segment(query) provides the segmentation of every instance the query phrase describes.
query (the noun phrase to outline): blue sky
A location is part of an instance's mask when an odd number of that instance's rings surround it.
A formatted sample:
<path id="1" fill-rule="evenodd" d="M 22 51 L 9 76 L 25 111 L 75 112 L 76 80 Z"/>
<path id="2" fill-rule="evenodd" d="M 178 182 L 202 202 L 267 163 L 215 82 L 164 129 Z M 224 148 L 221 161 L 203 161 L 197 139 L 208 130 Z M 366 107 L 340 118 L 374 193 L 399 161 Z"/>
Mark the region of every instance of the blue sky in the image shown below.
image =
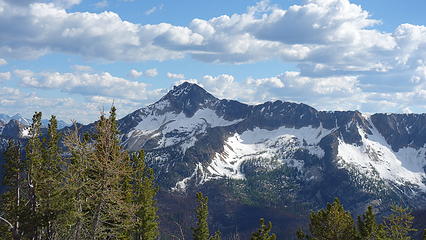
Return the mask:
<path id="1" fill-rule="evenodd" d="M 0 112 L 10 114 L 20 113 L 29 118 L 34 111 L 42 111 L 45 116 L 53 114 L 67 121 L 74 119 L 86 123 L 95 120 L 102 108 L 107 108 L 114 102 L 122 116 L 157 100 L 176 84 L 186 81 L 197 83 L 219 98 L 231 98 L 253 104 L 276 99 L 305 103 L 321 110 L 358 110 L 369 113 L 376 112 L 426 112 L 426 19 L 421 11 L 426 8 L 426 1 L 420 0 L 403 1 L 397 0 L 301 0 L 267 1 L 237 0 L 228 1 L 172 0 L 157 1 L 141 0 L 0 0 Z"/>

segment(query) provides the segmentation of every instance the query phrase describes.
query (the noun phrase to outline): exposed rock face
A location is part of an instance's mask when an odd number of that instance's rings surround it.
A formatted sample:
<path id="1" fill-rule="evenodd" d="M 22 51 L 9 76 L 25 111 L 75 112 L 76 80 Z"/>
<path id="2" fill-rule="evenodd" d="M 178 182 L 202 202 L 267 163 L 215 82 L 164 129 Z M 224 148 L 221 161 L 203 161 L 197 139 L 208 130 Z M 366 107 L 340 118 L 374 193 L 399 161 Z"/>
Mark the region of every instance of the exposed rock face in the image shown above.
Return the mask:
<path id="1" fill-rule="evenodd" d="M 307 105 L 280 101 L 268 102 L 257 105 L 249 105 L 230 100 L 219 100 L 195 84 L 183 83 L 172 90 L 157 102 L 130 114 L 119 121 L 124 146 L 131 151 L 145 149 L 150 163 L 156 170 L 162 185 L 174 191 L 180 191 L 216 181 L 234 181 L 238 188 L 237 194 L 246 197 L 248 191 L 270 192 L 276 198 L 277 204 L 291 205 L 301 202 L 317 206 L 338 196 L 356 208 L 361 208 L 366 204 L 380 204 L 403 200 L 408 203 L 420 200 L 422 206 L 426 205 L 425 197 L 426 133 L 426 114 L 384 114 L 364 115 L 357 111 L 332 112 L 319 111 Z"/>

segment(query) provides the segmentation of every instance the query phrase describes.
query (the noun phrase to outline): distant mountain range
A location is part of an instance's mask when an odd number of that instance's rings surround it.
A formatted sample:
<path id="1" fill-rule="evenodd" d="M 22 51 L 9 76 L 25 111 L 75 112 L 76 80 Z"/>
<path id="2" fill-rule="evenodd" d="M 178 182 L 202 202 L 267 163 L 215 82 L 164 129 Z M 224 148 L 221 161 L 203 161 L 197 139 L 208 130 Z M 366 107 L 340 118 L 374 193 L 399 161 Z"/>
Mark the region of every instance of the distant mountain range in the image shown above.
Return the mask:
<path id="1" fill-rule="evenodd" d="M 4 123 L 2 124 L 6 124 L 8 123 L 12 120 L 16 120 L 17 121 L 21 124 L 25 126 L 30 126 L 32 121 L 33 120 L 22 117 L 19 113 L 12 116 L 8 116 L 10 115 L 0 113 L 0 121 Z M 58 120 L 58 129 L 62 129 L 63 128 L 71 125 L 70 123 L 66 123 L 66 122 L 62 120 Z M 47 128 L 49 121 L 48 119 L 43 119 L 42 122 L 42 126 Z"/>
<path id="2" fill-rule="evenodd" d="M 158 101 L 146 107 L 139 109 L 119 120 L 122 145 L 130 151 L 145 149 L 148 162 L 155 169 L 158 181 L 163 190 L 160 203 L 171 224 L 178 219 L 185 219 L 185 204 L 194 191 L 202 190 L 209 195 L 217 225 L 229 232 L 234 231 L 236 224 L 242 232 L 249 217 L 255 225 L 259 215 L 282 221 L 282 232 L 293 230 L 297 221 L 306 216 L 309 210 L 320 208 L 338 196 L 344 205 L 356 214 L 363 212 L 367 205 L 373 205 L 378 211 L 385 211 L 393 203 L 426 210 L 426 114 L 363 114 L 357 111 L 319 111 L 305 104 L 277 101 L 254 105 L 249 105 L 232 100 L 218 99 L 196 84 L 184 83 L 175 87 Z M 10 131 L 23 123 L 18 120 L 10 126 L 3 124 L 2 135 L 12 135 L 17 132 Z M 94 123 L 82 127 L 82 131 L 92 131 Z M 179 203 L 179 207 L 171 210 L 170 205 Z"/>

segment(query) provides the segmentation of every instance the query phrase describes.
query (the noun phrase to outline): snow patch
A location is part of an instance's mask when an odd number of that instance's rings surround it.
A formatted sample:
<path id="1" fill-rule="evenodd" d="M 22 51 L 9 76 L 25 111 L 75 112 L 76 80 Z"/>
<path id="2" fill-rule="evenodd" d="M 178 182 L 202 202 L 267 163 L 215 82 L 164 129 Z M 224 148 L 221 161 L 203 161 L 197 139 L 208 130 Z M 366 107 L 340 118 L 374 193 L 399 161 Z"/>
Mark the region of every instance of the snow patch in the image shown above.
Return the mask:
<path id="1" fill-rule="evenodd" d="M 140 137 L 154 134 L 160 134 L 162 137 L 158 143 L 158 148 L 168 147 L 179 143 L 183 143 L 181 147 L 184 152 L 195 144 L 196 140 L 196 135 L 205 131 L 206 129 L 221 126 L 230 126 L 243 120 L 241 119 L 230 121 L 226 120 L 216 114 L 214 110 L 207 108 L 199 109 L 192 117 L 186 117 L 183 112 L 176 114 L 178 113 L 169 112 L 159 115 L 155 113 L 150 114 L 142 118 L 143 120 L 131 131 L 126 135 L 130 138 Z M 159 106 L 168 105 L 164 103 Z"/>
<path id="2" fill-rule="evenodd" d="M 423 182 L 426 176 L 424 168 L 426 164 L 426 148 L 415 149 L 410 147 L 406 147 L 394 152 L 384 138 L 374 126 L 371 130 L 372 134 L 370 135 L 365 133 L 362 129 L 358 127 L 358 131 L 362 138 L 362 146 L 351 145 L 339 140 L 338 152 L 338 156 L 342 164 L 349 164 L 354 166 L 366 175 L 376 172 L 380 178 L 396 184 L 403 185 L 412 184 L 418 186 L 421 191 L 426 191 L 426 186 Z"/>
<path id="3" fill-rule="evenodd" d="M 21 133 L 21 137 L 25 138 L 30 136 L 30 128 L 28 127 L 26 127 L 22 129 Z"/>
<path id="4" fill-rule="evenodd" d="M 258 128 L 243 132 L 241 135 L 237 133 L 230 137 L 225 142 L 223 153 L 217 153 L 212 162 L 207 168 L 211 175 L 211 179 L 226 177 L 236 179 L 244 179 L 244 175 L 241 171 L 241 166 L 245 161 L 255 159 L 277 159 L 280 165 L 286 164 L 289 166 L 298 168 L 301 172 L 303 165 L 303 160 L 294 159 L 293 154 L 300 149 L 306 149 L 312 155 L 322 158 L 325 152 L 317 145 L 322 138 L 333 131 L 321 128 L 304 127 L 299 129 L 282 127 L 272 131 Z"/>

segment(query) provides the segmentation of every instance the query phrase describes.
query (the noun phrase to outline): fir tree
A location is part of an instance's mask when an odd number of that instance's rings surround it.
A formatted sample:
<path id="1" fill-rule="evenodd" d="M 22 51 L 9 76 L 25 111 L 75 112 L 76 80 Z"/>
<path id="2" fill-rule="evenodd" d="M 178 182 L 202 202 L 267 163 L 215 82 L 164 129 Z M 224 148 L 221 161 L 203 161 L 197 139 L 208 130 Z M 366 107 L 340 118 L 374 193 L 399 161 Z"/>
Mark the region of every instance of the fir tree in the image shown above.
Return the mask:
<path id="1" fill-rule="evenodd" d="M 358 230 L 360 237 L 361 240 L 376 240 L 383 239 L 385 236 L 383 225 L 377 223 L 376 221 L 376 217 L 371 206 L 369 206 L 367 210 L 362 216 L 358 216 Z"/>
<path id="2" fill-rule="evenodd" d="M 80 138 L 79 131 L 76 123 L 74 123 L 74 129 L 65 136 L 64 143 L 71 155 L 67 159 L 68 162 L 64 176 L 65 181 L 63 189 L 63 194 L 68 200 L 66 201 L 64 206 L 66 210 L 62 216 L 63 226 L 67 226 L 61 229 L 61 233 L 62 239 L 68 239 L 73 240 L 86 239 L 90 238 L 89 230 L 91 222 L 88 213 L 90 209 L 90 205 L 88 200 L 91 195 L 92 188 L 90 185 L 90 170 L 94 153 L 89 137 Z"/>
<path id="3" fill-rule="evenodd" d="M 3 167 L 4 174 L 2 184 L 6 189 L 2 194 L 0 198 L 1 215 L 0 219 L 3 225 L 1 235 L 5 239 L 10 239 L 19 240 L 23 237 L 25 216 L 26 211 L 25 204 L 25 195 L 24 190 L 25 182 L 25 178 L 21 156 L 19 143 L 17 143 L 13 140 L 9 140 L 7 149 L 4 154 L 6 161 Z"/>
<path id="4" fill-rule="evenodd" d="M 108 119 L 102 114 L 96 128 L 97 132 L 94 139 L 95 141 L 93 145 L 94 149 L 92 164 L 89 171 L 90 198 L 89 214 L 91 217 L 91 225 L 89 231 L 93 239 L 104 239 L 115 238 L 126 239 L 130 233 L 132 226 L 132 217 L 134 214 L 134 209 L 132 203 L 128 201 L 129 197 L 128 192 L 123 186 L 123 182 L 126 182 L 132 171 L 129 157 L 127 152 L 123 151 L 119 143 L 116 119 L 116 109 L 112 107 Z"/>
<path id="5" fill-rule="evenodd" d="M 354 240 L 357 238 L 353 220 L 351 214 L 345 210 L 337 198 L 332 204 L 327 204 L 327 207 L 316 212 L 312 212 L 310 215 L 310 221 L 309 226 L 310 234 L 305 234 L 301 229 L 297 233 L 297 237 L 300 239 L 330 240 L 339 240 L 343 239 L 350 240 Z"/>
<path id="6" fill-rule="evenodd" d="M 386 235 L 387 239 L 398 240 L 411 240 L 410 233 L 418 231 L 412 227 L 414 218 L 409 211 L 405 208 L 396 206 L 392 206 L 391 211 L 392 209 L 392 214 L 386 217 L 384 221 L 384 230 L 386 231 Z"/>
<path id="7" fill-rule="evenodd" d="M 39 206 L 40 206 L 38 196 L 40 188 L 39 187 L 39 183 L 43 181 L 43 175 L 40 170 L 42 167 L 43 160 L 42 149 L 42 143 L 40 139 L 41 133 L 41 119 L 42 115 L 41 112 L 37 112 L 33 115 L 32 122 L 29 132 L 29 139 L 26 148 L 26 160 L 27 176 L 29 203 L 31 213 L 28 217 L 32 223 L 28 232 L 31 239 L 40 239 L 40 234 L 41 226 L 43 223 L 40 215 L 39 214 Z"/>
<path id="8" fill-rule="evenodd" d="M 132 160 L 133 171 L 134 171 L 132 178 L 133 192 L 133 201 L 137 210 L 135 214 L 134 237 L 135 240 L 156 240 L 159 236 L 159 218 L 157 214 L 158 209 L 156 205 L 155 197 L 159 189 L 155 185 L 155 179 L 153 169 L 146 166 L 144 156 L 144 151 L 142 150 L 138 153 L 133 155 Z"/>
<path id="9" fill-rule="evenodd" d="M 62 205 L 66 200 L 61 192 L 63 185 L 63 174 L 60 166 L 62 162 L 61 155 L 59 149 L 59 135 L 57 131 L 57 121 L 55 116 L 52 116 L 49 122 L 47 137 L 43 142 L 43 157 L 38 170 L 37 194 L 39 203 L 39 207 L 38 211 L 42 222 L 42 238 L 50 240 L 58 238 L 58 233 L 57 229 L 61 223 L 58 218 L 63 209 Z"/>
<path id="10" fill-rule="evenodd" d="M 198 205 L 196 209 L 196 213 L 197 221 L 196 226 L 193 230 L 193 239 L 196 240 L 208 240 L 210 237 L 210 235 L 208 223 L 208 196 L 204 197 L 202 193 L 198 192 L 196 195 Z"/>
<path id="11" fill-rule="evenodd" d="M 272 233 L 271 235 L 272 225 L 272 224 L 270 221 L 267 226 L 263 218 L 261 218 L 260 221 L 260 226 L 258 230 L 252 234 L 251 239 L 252 240 L 274 240 L 276 239 L 276 235 Z"/>

